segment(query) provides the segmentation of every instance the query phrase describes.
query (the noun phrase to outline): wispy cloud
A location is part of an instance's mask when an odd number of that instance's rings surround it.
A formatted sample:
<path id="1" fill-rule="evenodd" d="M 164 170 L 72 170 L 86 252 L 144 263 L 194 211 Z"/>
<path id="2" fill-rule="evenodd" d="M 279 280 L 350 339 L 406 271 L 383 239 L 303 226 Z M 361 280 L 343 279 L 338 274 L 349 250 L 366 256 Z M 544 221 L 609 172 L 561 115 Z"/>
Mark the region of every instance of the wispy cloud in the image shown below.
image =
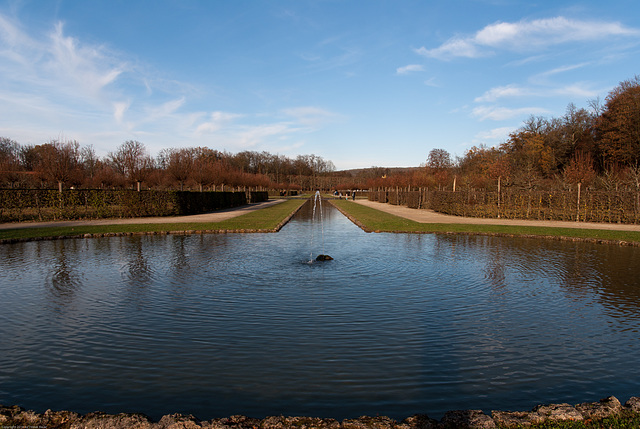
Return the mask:
<path id="1" fill-rule="evenodd" d="M 550 84 L 546 85 L 521 86 L 513 84 L 495 87 L 490 89 L 480 96 L 475 98 L 474 102 L 481 103 L 495 102 L 504 99 L 514 99 L 531 97 L 544 98 L 562 96 L 585 98 L 592 98 L 598 96 L 604 89 L 594 89 L 591 84 L 587 82 L 579 82 L 565 85 Z"/>
<path id="2" fill-rule="evenodd" d="M 60 22 L 55 25 L 55 30 L 50 36 L 51 43 L 45 47 L 46 59 L 45 69 L 56 74 L 60 81 L 67 81 L 72 88 L 79 89 L 89 96 L 96 97 L 104 87 L 114 82 L 126 67 L 124 63 L 114 64 L 114 58 L 104 54 L 100 47 L 80 45 L 75 39 L 64 35 L 63 30 L 63 24 Z"/>
<path id="3" fill-rule="evenodd" d="M 526 52 L 543 49 L 549 46 L 572 42 L 582 42 L 607 39 L 618 37 L 640 37 L 640 30 L 627 27 L 618 22 L 572 20 L 561 16 L 552 18 L 535 20 L 524 20 L 517 22 L 500 22 L 489 25 L 472 35 L 464 36 L 454 36 L 438 47 L 430 49 L 423 47 L 416 50 L 418 54 L 428 57 L 444 60 L 459 57 L 475 58 L 490 55 L 499 50 Z"/>
<path id="4" fill-rule="evenodd" d="M 537 76 L 542 76 L 546 77 L 579 69 L 589 65 L 589 63 L 585 62 L 582 63 L 566 65 L 560 66 L 542 73 Z"/>
<path id="5" fill-rule="evenodd" d="M 117 84 L 129 67 L 126 61 L 103 46 L 87 44 L 65 34 L 63 22 L 52 23 L 51 31 L 43 33 L 27 32 L 17 19 L 0 14 L 0 79 L 3 83 L 2 97 L 4 101 L 0 107 L 0 116 L 7 120 L 18 117 L 19 121 L 11 120 L 14 125 L 18 124 L 32 130 L 49 128 L 51 133 L 72 128 L 76 130 L 93 128 L 97 134 L 105 128 L 128 130 L 129 124 L 124 121 L 131 104 L 128 96 L 123 96 Z M 26 131 L 17 133 L 23 135 Z"/>
<path id="6" fill-rule="evenodd" d="M 423 65 L 415 64 L 410 64 L 396 69 L 396 74 L 400 75 L 404 75 L 409 74 L 415 72 L 419 72 L 424 71 L 424 67 Z"/>
<path id="7" fill-rule="evenodd" d="M 283 109 L 282 112 L 286 115 L 293 118 L 298 123 L 304 126 L 315 128 L 319 126 L 335 120 L 339 117 L 337 114 L 321 108 L 312 106 L 302 106 L 304 107 L 299 107 Z"/>
<path id="8" fill-rule="evenodd" d="M 4 15 L 0 15 L 0 72 L 6 83 L 14 87 L 27 88 L 35 92 L 63 95 L 65 99 L 74 99 L 92 103 L 104 103 L 105 99 L 103 89 L 117 80 L 127 67 L 126 62 L 109 53 L 104 47 L 81 44 L 77 39 L 64 35 L 64 24 L 58 21 L 46 38 L 37 39 L 24 32 L 18 23 Z"/>
<path id="9" fill-rule="evenodd" d="M 195 130 L 196 135 L 201 135 L 207 133 L 213 133 L 218 131 L 229 124 L 236 119 L 242 117 L 242 115 L 238 114 L 219 111 L 216 111 L 211 113 L 209 120 L 197 126 L 196 131 Z"/>
<path id="10" fill-rule="evenodd" d="M 218 145 L 228 149 L 239 150 L 258 147 L 287 146 L 293 147 L 298 144 L 291 142 L 305 130 L 290 122 L 271 122 L 255 123 L 255 117 L 251 118 L 243 115 L 228 114 L 223 112 L 214 112 L 215 119 L 202 124 L 196 130 L 196 137 L 210 137 L 214 136 Z M 246 123 L 240 123 L 235 119 L 245 118 Z"/>
<path id="11" fill-rule="evenodd" d="M 141 138 L 151 150 L 187 141 L 197 144 L 204 144 L 211 134 L 221 132 L 226 145 L 257 145 L 263 140 L 297 132 L 294 122 L 240 125 L 234 122 L 245 115 L 220 111 L 206 112 L 190 110 L 188 95 L 194 92 L 192 86 L 182 82 L 163 79 L 140 64 L 131 64 L 124 55 L 100 45 L 86 43 L 65 33 L 63 22 L 55 23 L 45 37 L 25 32 L 17 20 L 0 14 L 0 81 L 4 82 L 0 90 L 0 117 L 12 124 L 12 135 L 23 136 L 28 141 L 45 133 L 65 131 L 84 136 L 105 153 L 126 138 Z M 319 110 L 298 111 L 298 122 L 319 123 L 321 117 L 330 115 Z"/>
<path id="12" fill-rule="evenodd" d="M 178 110 L 184 105 L 186 101 L 185 97 L 180 97 L 180 98 L 172 100 L 159 104 L 155 105 L 151 105 L 145 109 L 145 114 L 143 118 L 140 123 L 150 122 L 154 122 L 165 119 L 169 117 L 175 117 Z"/>
<path id="13" fill-rule="evenodd" d="M 299 140 L 300 136 L 316 130 L 327 123 L 335 120 L 341 116 L 324 109 L 312 106 L 304 106 L 281 109 L 271 122 L 268 115 L 245 115 L 219 111 L 213 112 L 208 120 L 198 125 L 195 132 L 196 137 L 202 137 L 206 135 L 215 135 L 216 140 L 226 146 L 241 149 L 266 145 L 290 150 L 300 147 L 303 143 Z M 286 120 L 281 119 L 285 116 Z"/>
<path id="14" fill-rule="evenodd" d="M 532 115 L 549 113 L 546 109 L 535 107 L 509 108 L 497 106 L 478 106 L 472 110 L 472 115 L 482 121 L 485 120 L 489 120 L 500 121 L 510 119 L 524 115 Z"/>
<path id="15" fill-rule="evenodd" d="M 564 86 L 555 90 L 555 94 L 568 96 L 572 98 L 577 97 L 583 99 L 591 99 L 596 97 L 605 91 L 605 88 L 597 89 L 593 88 L 591 84 L 580 82 Z"/>
<path id="16" fill-rule="evenodd" d="M 239 131 L 236 135 L 237 144 L 241 147 L 252 147 L 264 142 L 266 139 L 275 138 L 279 140 L 283 140 L 288 136 L 297 132 L 296 129 L 285 123 L 275 123 L 273 124 L 266 124 L 251 126 L 249 126 Z"/>
<path id="17" fill-rule="evenodd" d="M 439 59 L 449 59 L 455 57 L 461 57 L 474 58 L 483 56 L 482 50 L 474 43 L 473 38 L 465 38 L 455 37 L 443 43 L 439 48 L 429 49 L 423 47 L 416 49 L 415 52 L 423 56 Z"/>
<path id="18" fill-rule="evenodd" d="M 492 142 L 505 140 L 508 136 L 514 129 L 511 127 L 501 127 L 485 131 L 483 131 L 475 135 L 474 141 L 481 142 L 491 141 Z"/>
<path id="19" fill-rule="evenodd" d="M 493 102 L 503 98 L 512 97 L 519 97 L 528 96 L 532 95 L 532 91 L 528 88 L 521 87 L 513 84 L 509 85 L 492 88 L 487 91 L 481 96 L 475 99 L 476 102 Z"/>
<path id="20" fill-rule="evenodd" d="M 128 102 L 115 102 L 113 104 L 113 108 L 114 112 L 113 114 L 115 119 L 117 123 L 122 123 L 125 112 L 129 109 L 130 103 Z"/>
<path id="21" fill-rule="evenodd" d="M 18 25 L 4 15 L 0 14 L 0 58 L 4 58 L 4 62 L 0 63 L 0 67 L 6 70 L 10 70 L 9 65 L 14 64 L 20 64 L 24 69 L 34 62 L 39 61 L 41 54 L 38 44 L 21 30 Z"/>
<path id="22" fill-rule="evenodd" d="M 423 82 L 426 86 L 435 87 L 440 87 L 440 86 L 435 77 L 432 77 Z"/>

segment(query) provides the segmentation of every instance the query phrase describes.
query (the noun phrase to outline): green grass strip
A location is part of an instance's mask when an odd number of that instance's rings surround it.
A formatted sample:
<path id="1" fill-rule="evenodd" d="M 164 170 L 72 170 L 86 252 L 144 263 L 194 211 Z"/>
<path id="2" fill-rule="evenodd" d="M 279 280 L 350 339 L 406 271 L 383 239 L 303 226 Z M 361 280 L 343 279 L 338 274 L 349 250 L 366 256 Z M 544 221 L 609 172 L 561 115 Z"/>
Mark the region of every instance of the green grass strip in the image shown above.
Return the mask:
<path id="1" fill-rule="evenodd" d="M 201 223 L 177 223 L 147 224 L 97 225 L 87 225 L 68 227 L 43 227 L 0 230 L 0 241 L 25 240 L 42 238 L 71 237 L 81 236 L 87 234 L 97 235 L 114 234 L 121 234 L 164 233 L 182 231 L 242 232 L 272 232 L 278 230 L 288 218 L 296 212 L 306 200 L 298 199 L 292 199 L 261 209 L 249 212 L 239 216 L 219 222 Z"/>
<path id="2" fill-rule="evenodd" d="M 518 236 L 551 237 L 566 239 L 577 239 L 595 241 L 616 242 L 620 244 L 640 245 L 640 232 L 590 229 L 545 227 L 498 225 L 461 224 L 420 223 L 352 202 L 347 202 L 343 200 L 332 200 L 331 202 L 363 229 L 370 232 L 432 233 L 449 233 L 495 235 Z"/>

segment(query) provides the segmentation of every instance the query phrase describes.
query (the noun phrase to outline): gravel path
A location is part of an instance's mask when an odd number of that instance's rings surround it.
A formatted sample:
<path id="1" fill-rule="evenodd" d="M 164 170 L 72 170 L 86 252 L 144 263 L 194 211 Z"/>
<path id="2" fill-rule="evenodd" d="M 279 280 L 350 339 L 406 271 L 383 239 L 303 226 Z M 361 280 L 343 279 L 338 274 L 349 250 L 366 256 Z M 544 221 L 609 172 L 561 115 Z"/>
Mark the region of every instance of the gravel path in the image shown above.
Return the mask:
<path id="1" fill-rule="evenodd" d="M 366 206 L 398 216 L 403 217 L 421 223 L 465 224 L 503 225 L 545 227 L 572 228 L 609 230 L 632 231 L 640 231 L 640 225 L 604 223 L 580 222 L 556 221 L 520 220 L 512 219 L 478 218 L 447 215 L 441 214 L 432 210 L 422 209 L 414 209 L 406 207 L 371 201 L 363 199 L 356 199 L 355 203 Z"/>

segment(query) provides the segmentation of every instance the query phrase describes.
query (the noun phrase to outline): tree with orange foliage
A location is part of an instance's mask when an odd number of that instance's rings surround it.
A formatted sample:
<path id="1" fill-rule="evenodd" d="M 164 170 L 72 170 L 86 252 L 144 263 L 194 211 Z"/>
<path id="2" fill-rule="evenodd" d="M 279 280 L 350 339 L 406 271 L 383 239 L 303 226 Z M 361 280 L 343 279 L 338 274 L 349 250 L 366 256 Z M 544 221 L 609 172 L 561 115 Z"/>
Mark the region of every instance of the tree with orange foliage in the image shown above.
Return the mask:
<path id="1" fill-rule="evenodd" d="M 596 176 L 593 159 L 590 153 L 581 151 L 577 151 L 567 167 L 565 169 L 563 175 L 565 181 L 569 183 L 576 184 L 580 183 L 586 187 L 592 183 Z"/>
<path id="2" fill-rule="evenodd" d="M 501 150 L 508 156 L 511 161 L 511 167 L 510 169 L 513 173 L 513 181 L 531 190 L 540 179 L 548 176 L 554 168 L 554 159 L 552 149 L 545 144 L 544 136 L 540 133 L 523 130 L 520 130 L 511 134 L 506 142 L 501 145 Z"/>
<path id="3" fill-rule="evenodd" d="M 636 78 L 622 82 L 610 92 L 606 99 L 604 110 L 597 123 L 598 144 L 606 165 L 617 165 L 632 166 L 640 163 L 640 76 L 634 76 Z"/>
<path id="4" fill-rule="evenodd" d="M 495 180 L 501 175 L 508 176 L 508 165 L 503 161 L 499 161 L 504 155 L 499 149 L 482 145 L 478 147 L 474 146 L 466 152 L 464 157 L 460 161 L 459 168 L 463 176 L 461 182 L 475 188 L 489 188 L 493 186 Z M 499 169 L 497 166 L 498 162 L 500 165 Z"/>

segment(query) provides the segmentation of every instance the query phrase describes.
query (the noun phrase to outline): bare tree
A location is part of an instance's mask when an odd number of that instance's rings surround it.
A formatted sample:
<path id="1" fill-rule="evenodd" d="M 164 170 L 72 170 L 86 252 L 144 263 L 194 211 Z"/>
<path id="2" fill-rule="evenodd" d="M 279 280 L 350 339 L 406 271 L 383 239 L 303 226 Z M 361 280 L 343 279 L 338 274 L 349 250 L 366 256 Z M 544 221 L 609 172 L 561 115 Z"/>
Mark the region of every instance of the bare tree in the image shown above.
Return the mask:
<path id="1" fill-rule="evenodd" d="M 88 183 L 92 183 L 95 176 L 100 166 L 100 162 L 92 145 L 84 147 L 80 150 L 80 163 L 82 167 L 84 175 L 84 181 Z"/>
<path id="2" fill-rule="evenodd" d="M 76 141 L 61 142 L 57 140 L 53 140 L 48 143 L 36 147 L 38 150 L 39 157 L 36 169 L 42 176 L 46 180 L 57 182 L 59 192 L 62 192 L 63 184 L 77 179 L 79 172 L 79 143 Z"/>
<path id="3" fill-rule="evenodd" d="M 179 183 L 180 192 L 182 191 L 185 183 L 190 177 L 193 172 L 194 164 L 194 156 L 195 150 L 190 148 L 181 148 L 179 149 L 173 149 L 163 150 L 160 155 L 159 158 L 168 175 L 175 181 Z"/>
<path id="4" fill-rule="evenodd" d="M 5 181 L 10 183 L 12 188 L 19 179 L 20 164 L 19 159 L 20 147 L 18 143 L 8 138 L 0 137 L 0 181 Z"/>
<path id="5" fill-rule="evenodd" d="M 204 147 L 198 147 L 193 150 L 193 170 L 191 176 L 191 178 L 199 187 L 200 192 L 202 192 L 204 187 L 212 185 L 216 183 L 223 183 L 224 180 L 222 172 L 223 156 L 220 152 Z"/>
<path id="6" fill-rule="evenodd" d="M 433 176 L 439 190 L 449 182 L 451 174 L 451 168 L 453 164 L 450 153 L 444 149 L 432 149 L 429 153 L 427 161 L 427 173 Z"/>
<path id="7" fill-rule="evenodd" d="M 115 153 L 109 153 L 108 157 L 115 170 L 128 180 L 131 183 L 136 183 L 138 192 L 141 190 L 141 184 L 150 172 L 154 164 L 153 160 L 146 150 L 145 146 L 141 142 L 134 140 L 130 140 L 124 142 Z"/>
<path id="8" fill-rule="evenodd" d="M 452 167 L 451 155 L 444 149 L 432 149 L 429 153 L 427 161 L 427 168 L 438 171 Z"/>

